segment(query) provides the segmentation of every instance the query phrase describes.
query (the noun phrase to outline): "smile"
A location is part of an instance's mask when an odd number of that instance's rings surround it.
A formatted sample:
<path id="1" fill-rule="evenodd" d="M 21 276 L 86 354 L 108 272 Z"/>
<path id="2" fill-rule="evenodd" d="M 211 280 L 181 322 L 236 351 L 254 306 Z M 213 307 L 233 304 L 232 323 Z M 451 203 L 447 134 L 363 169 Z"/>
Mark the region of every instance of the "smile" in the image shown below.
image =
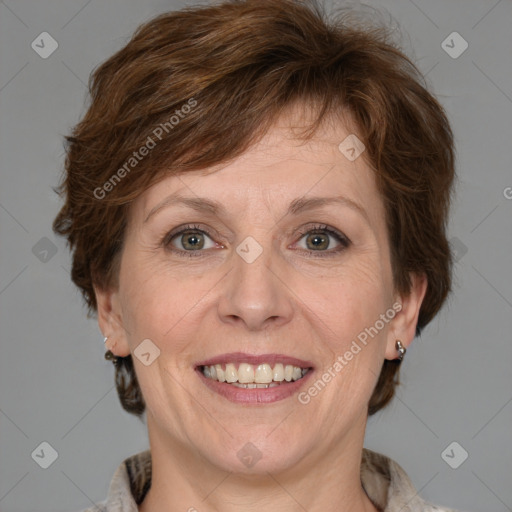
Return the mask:
<path id="1" fill-rule="evenodd" d="M 257 365 L 253 365 L 248 363 L 228 363 L 200 367 L 202 372 L 205 377 L 220 382 L 224 382 L 239 387 L 249 389 L 274 387 L 280 385 L 285 382 L 297 381 L 306 375 L 309 369 L 288 364 L 276 363 L 273 367 L 267 363 Z"/>
<path id="2" fill-rule="evenodd" d="M 282 355 L 272 354 L 253 356 L 248 354 L 236 353 L 234 354 L 227 354 L 202 362 L 196 366 L 196 370 L 202 380 L 211 390 L 233 402 L 246 404 L 274 402 L 289 397 L 299 390 L 312 372 L 313 368 L 311 363 Z"/>

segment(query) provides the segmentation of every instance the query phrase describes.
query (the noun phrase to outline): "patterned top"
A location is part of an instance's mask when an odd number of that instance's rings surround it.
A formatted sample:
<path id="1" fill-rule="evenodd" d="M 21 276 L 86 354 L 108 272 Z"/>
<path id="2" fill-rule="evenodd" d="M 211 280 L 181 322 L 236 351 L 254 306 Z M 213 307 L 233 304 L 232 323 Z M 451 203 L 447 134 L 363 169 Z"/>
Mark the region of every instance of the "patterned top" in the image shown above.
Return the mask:
<path id="1" fill-rule="evenodd" d="M 417 493 L 412 483 L 401 466 L 393 460 L 382 454 L 363 448 L 361 468 L 361 482 L 365 492 L 378 510 L 384 512 L 458 512 L 452 509 L 435 506 L 424 501 Z M 151 485 L 151 476 L 152 472 L 150 450 L 146 450 L 124 460 L 115 472 L 109 488 L 107 499 L 93 507 L 83 510 L 83 512 L 138 512 L 138 505 L 142 503 Z"/>

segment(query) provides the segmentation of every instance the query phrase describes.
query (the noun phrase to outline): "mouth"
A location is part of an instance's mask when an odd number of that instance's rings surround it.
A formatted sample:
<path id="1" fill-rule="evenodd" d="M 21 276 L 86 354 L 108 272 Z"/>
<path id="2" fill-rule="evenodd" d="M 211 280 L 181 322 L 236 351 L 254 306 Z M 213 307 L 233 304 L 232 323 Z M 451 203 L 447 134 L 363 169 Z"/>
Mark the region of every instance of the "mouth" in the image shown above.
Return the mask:
<path id="1" fill-rule="evenodd" d="M 309 377 L 313 370 L 312 364 L 306 361 L 278 354 L 269 354 L 257 356 L 239 353 L 222 355 L 196 365 L 196 370 L 206 385 L 211 389 L 233 402 L 244 403 L 268 403 L 283 399 L 295 393 Z"/>

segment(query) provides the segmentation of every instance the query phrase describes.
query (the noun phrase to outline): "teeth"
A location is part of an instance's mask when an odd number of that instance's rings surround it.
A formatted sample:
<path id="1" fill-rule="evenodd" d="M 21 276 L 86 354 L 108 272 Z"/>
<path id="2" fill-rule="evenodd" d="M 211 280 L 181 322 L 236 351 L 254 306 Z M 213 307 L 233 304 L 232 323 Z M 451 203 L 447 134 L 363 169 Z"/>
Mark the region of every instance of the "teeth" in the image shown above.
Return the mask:
<path id="1" fill-rule="evenodd" d="M 261 382 L 258 380 L 255 381 L 255 374 L 254 369 L 251 365 L 244 363 L 240 363 L 238 371 L 238 383 L 246 383 Z"/>
<path id="2" fill-rule="evenodd" d="M 235 364 L 228 363 L 230 364 L 226 364 L 225 371 L 225 376 L 226 382 L 230 383 L 237 382 L 238 378 L 238 373 L 234 365 Z"/>
<path id="3" fill-rule="evenodd" d="M 242 384 L 237 382 L 232 384 L 234 386 L 247 389 L 262 388 L 278 387 L 280 384 L 276 382 L 272 382 L 267 384 L 260 384 L 252 383 Z"/>
<path id="4" fill-rule="evenodd" d="M 236 386 L 248 389 L 274 387 L 278 385 L 284 381 L 289 382 L 298 380 L 305 376 L 309 369 L 278 363 L 272 368 L 270 364 L 264 363 L 256 366 L 246 363 L 240 363 L 237 368 L 234 363 L 227 363 L 224 365 L 218 364 L 210 366 L 203 366 L 203 374 L 208 378 L 222 382 L 226 382 Z"/>
<path id="5" fill-rule="evenodd" d="M 220 364 L 216 364 L 215 367 L 217 378 L 218 381 L 221 382 L 225 382 L 225 373 Z"/>
<path id="6" fill-rule="evenodd" d="M 301 378 L 302 378 L 302 369 L 298 367 L 293 367 L 292 378 L 295 381 Z M 212 373 L 212 378 L 216 378 L 213 375 Z"/>
<path id="7" fill-rule="evenodd" d="M 273 378 L 273 374 L 272 369 L 269 364 L 260 364 L 257 368 L 255 373 L 254 382 L 261 384 L 267 384 L 271 382 Z"/>
<path id="8" fill-rule="evenodd" d="M 273 371 L 273 380 L 277 382 L 282 382 L 284 379 L 284 368 L 283 364 L 279 363 L 277 363 L 274 368 Z"/>

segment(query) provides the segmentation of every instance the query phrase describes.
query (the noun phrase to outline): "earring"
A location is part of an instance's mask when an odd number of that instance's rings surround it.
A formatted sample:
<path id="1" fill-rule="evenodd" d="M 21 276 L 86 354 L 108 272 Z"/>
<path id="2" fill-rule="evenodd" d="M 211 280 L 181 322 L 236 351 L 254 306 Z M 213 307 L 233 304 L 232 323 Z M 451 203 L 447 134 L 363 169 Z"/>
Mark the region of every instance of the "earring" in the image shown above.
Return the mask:
<path id="1" fill-rule="evenodd" d="M 104 337 L 104 343 L 107 349 L 107 353 L 106 351 L 104 358 L 108 360 L 112 360 L 112 361 L 115 366 L 119 362 L 119 358 L 114 354 L 113 355 L 112 349 L 115 347 L 116 343 L 115 341 L 112 347 L 108 347 L 107 343 L 108 337 Z"/>
<path id="2" fill-rule="evenodd" d="M 399 354 L 398 358 L 401 362 L 406 352 L 406 349 L 402 344 L 400 340 L 396 340 L 396 348 Z"/>

